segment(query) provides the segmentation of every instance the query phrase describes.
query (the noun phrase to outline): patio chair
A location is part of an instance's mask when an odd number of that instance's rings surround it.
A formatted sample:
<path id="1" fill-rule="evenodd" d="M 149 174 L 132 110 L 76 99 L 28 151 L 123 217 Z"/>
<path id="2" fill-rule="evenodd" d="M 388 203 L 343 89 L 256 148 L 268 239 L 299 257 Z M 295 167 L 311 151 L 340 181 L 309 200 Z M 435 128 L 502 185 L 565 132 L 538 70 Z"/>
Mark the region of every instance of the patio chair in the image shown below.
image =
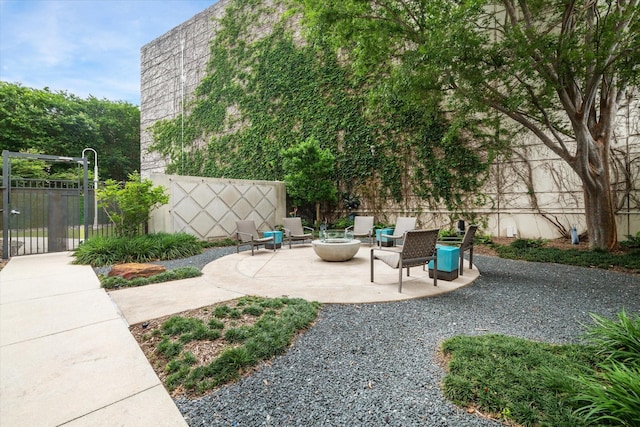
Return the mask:
<path id="1" fill-rule="evenodd" d="M 459 270 L 459 274 L 463 276 L 464 254 L 465 251 L 469 251 L 469 268 L 472 269 L 474 238 L 479 225 L 469 225 L 469 226 L 462 237 L 443 237 L 437 242 L 440 244 L 458 246 L 460 251 Z"/>
<path id="2" fill-rule="evenodd" d="M 266 243 L 273 243 L 273 250 L 276 251 L 275 236 L 271 236 L 260 238 L 254 220 L 240 220 L 235 222 L 237 227 L 236 236 L 236 242 L 237 252 L 238 254 L 241 245 L 251 245 L 251 254 L 254 255 L 254 248 L 259 248 L 260 244 L 266 248 Z"/>
<path id="3" fill-rule="evenodd" d="M 393 235 L 381 234 L 381 238 L 379 242 L 378 241 L 378 246 L 381 246 L 381 242 L 385 237 L 387 240 L 392 240 L 394 241 L 402 239 L 405 232 L 411 230 L 415 229 L 416 221 L 416 217 L 398 217 L 394 228 Z"/>
<path id="4" fill-rule="evenodd" d="M 284 233 L 283 238 L 287 240 L 291 250 L 291 245 L 292 241 L 298 241 L 313 240 L 314 236 L 314 229 L 303 225 L 300 217 L 291 217 L 287 218 L 283 218 L 283 231 Z"/>
<path id="5" fill-rule="evenodd" d="M 353 225 L 345 228 L 345 232 L 352 230 L 354 238 L 363 237 L 369 237 L 369 244 L 372 245 L 373 244 L 373 240 L 374 216 L 355 216 Z"/>
<path id="6" fill-rule="evenodd" d="M 434 271 L 437 271 L 437 259 L 436 242 L 438 237 L 439 229 L 434 229 L 430 230 L 414 230 L 406 231 L 403 235 L 404 243 L 401 251 L 391 248 L 372 248 L 370 258 L 370 274 L 371 282 L 374 282 L 374 260 L 378 259 L 391 267 L 399 270 L 399 283 L 398 292 L 402 293 L 402 269 L 406 268 L 408 277 L 410 274 L 410 267 L 422 266 L 424 270 L 429 261 L 434 260 Z M 437 274 L 435 274 L 433 279 L 435 287 L 437 285 Z"/>

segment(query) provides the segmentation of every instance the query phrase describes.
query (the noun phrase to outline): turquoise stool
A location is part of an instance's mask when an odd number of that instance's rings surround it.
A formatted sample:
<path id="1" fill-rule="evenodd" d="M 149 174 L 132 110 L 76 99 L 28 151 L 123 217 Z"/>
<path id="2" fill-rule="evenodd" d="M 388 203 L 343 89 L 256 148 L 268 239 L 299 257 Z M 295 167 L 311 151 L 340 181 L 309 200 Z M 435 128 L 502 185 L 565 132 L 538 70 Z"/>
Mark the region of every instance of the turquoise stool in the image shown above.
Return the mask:
<path id="1" fill-rule="evenodd" d="M 389 239 L 385 237 L 381 237 L 382 234 L 388 235 L 392 235 L 394 230 L 393 228 L 385 228 L 381 229 L 377 229 L 375 230 L 376 236 L 376 240 L 379 244 L 379 246 L 390 247 L 394 246 L 395 245 L 395 241 L 393 239 Z"/>
<path id="2" fill-rule="evenodd" d="M 459 269 L 459 263 L 460 251 L 458 246 L 436 245 L 438 262 L 438 279 L 449 281 L 454 280 L 458 277 Z M 429 269 L 429 276 L 433 279 L 433 261 L 430 261 L 428 265 Z"/>
<path id="3" fill-rule="evenodd" d="M 274 236 L 274 239 L 275 243 L 266 243 L 265 246 L 266 249 L 274 249 L 274 244 L 276 249 L 277 249 L 281 248 L 282 244 L 283 236 L 283 232 L 281 231 L 267 231 L 263 232 L 263 234 L 265 238 L 266 237 Z"/>

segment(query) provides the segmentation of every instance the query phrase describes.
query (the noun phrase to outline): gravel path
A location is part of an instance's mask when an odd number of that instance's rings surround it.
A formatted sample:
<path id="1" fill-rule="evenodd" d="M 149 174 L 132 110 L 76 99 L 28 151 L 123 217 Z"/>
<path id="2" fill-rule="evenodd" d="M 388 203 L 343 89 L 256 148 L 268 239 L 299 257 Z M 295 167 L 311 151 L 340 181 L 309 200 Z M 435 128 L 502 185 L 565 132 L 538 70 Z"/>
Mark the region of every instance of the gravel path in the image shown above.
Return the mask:
<path id="1" fill-rule="evenodd" d="M 497 426 L 501 424 L 465 412 L 446 401 L 439 390 L 443 372 L 437 361 L 437 347 L 442 340 L 453 336 L 497 333 L 556 343 L 577 342 L 584 330 L 581 325 L 590 323 L 589 312 L 613 318 L 623 307 L 630 313 L 640 313 L 640 276 L 584 268 L 506 260 L 495 257 L 477 256 L 475 261 L 482 274 L 473 285 L 439 297 L 390 303 L 372 304 L 324 305 L 314 326 L 300 337 L 289 351 L 237 383 L 223 387 L 200 399 L 177 399 L 176 403 L 190 426 Z M 202 254 L 210 260 L 223 254 L 223 249 Z M 191 260 L 195 265 L 205 260 Z"/>

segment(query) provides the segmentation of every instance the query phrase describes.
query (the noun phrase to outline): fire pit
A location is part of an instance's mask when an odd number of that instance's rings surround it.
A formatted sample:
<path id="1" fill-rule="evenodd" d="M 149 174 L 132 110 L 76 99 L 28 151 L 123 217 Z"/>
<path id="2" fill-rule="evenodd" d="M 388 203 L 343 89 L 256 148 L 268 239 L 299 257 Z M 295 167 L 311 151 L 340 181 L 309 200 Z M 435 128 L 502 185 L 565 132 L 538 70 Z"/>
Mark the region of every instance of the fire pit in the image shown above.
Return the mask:
<path id="1" fill-rule="evenodd" d="M 320 234 L 320 239 L 312 241 L 312 245 L 315 252 L 321 259 L 331 262 L 340 262 L 347 261 L 353 258 L 358 251 L 360 247 L 361 242 L 353 238 L 353 234 L 342 230 L 322 230 Z"/>

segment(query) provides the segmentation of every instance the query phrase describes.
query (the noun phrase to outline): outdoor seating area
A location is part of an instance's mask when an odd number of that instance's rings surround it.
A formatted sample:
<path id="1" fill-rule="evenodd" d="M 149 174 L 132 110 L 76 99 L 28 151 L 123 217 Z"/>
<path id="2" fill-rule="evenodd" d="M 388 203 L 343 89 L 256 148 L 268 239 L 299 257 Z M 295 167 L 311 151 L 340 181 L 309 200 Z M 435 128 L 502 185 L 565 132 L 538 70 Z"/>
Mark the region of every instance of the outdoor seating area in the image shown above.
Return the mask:
<path id="1" fill-rule="evenodd" d="M 428 279 L 431 285 L 438 287 L 438 280 L 451 282 L 463 275 L 464 252 L 469 251 L 469 270 L 473 272 L 473 239 L 477 230 L 478 225 L 471 225 L 465 230 L 457 230 L 463 236 L 439 239 L 439 229 L 422 230 L 416 228 L 417 219 L 413 217 L 398 217 L 394 228 L 375 229 L 373 216 L 354 216 L 354 224 L 342 230 L 328 230 L 322 226 L 317 239 L 314 228 L 304 226 L 300 217 L 283 218 L 282 230 L 266 230 L 259 233 L 253 220 L 236 221 L 238 238 L 236 251 L 239 255 L 241 245 L 251 245 L 251 256 L 255 256 L 255 249 L 263 245 L 265 249 L 271 249 L 273 254 L 282 247 L 282 243 L 286 240 L 289 249 L 294 249 L 293 242 L 300 243 L 302 248 L 309 241 L 318 261 L 339 264 L 356 264 L 361 263 L 357 256 L 362 251 L 361 243 L 369 243 L 368 255 L 370 283 L 375 283 L 375 261 L 378 260 L 397 271 L 397 293 L 403 293 L 403 270 L 408 278 L 412 277 L 411 267 L 422 267 L 420 277 Z M 336 271 L 330 271 L 330 276 L 343 277 L 336 266 Z M 291 267 L 294 260 L 290 260 L 282 268 L 284 272 Z M 378 269 L 379 276 L 383 269 Z M 286 259 L 287 255 L 278 258 Z M 374 244 L 374 237 L 378 244 Z"/>

